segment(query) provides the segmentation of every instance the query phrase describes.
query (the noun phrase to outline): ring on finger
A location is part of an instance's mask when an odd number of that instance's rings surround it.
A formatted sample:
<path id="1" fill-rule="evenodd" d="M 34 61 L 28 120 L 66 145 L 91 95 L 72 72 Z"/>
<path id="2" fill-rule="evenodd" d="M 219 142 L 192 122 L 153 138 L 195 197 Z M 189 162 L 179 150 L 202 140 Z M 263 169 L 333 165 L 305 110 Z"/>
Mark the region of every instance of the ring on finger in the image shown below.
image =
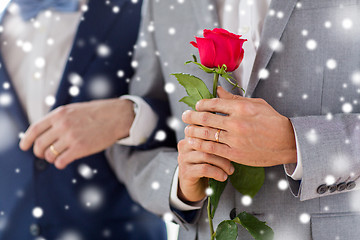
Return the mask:
<path id="1" fill-rule="evenodd" d="M 50 150 L 56 157 L 60 155 L 60 154 L 55 148 L 53 144 L 49 146 L 51 147 L 49 148 Z"/>
<path id="2" fill-rule="evenodd" d="M 221 129 L 218 129 L 216 133 L 215 134 L 215 139 L 218 144 L 219 142 L 219 140 Z"/>

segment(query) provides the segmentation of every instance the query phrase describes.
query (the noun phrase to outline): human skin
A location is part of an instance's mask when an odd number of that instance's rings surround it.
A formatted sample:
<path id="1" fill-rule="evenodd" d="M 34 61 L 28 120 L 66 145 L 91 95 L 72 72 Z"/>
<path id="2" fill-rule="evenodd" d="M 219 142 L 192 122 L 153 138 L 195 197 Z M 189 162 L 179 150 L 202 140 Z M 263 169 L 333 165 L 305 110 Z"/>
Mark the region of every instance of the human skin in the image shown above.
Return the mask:
<path id="1" fill-rule="evenodd" d="M 178 159 L 179 165 L 179 197 L 184 200 L 194 202 L 204 198 L 207 181 L 202 177 L 211 178 L 221 181 L 227 180 L 224 175 L 230 173 L 228 164 L 230 161 L 250 166 L 262 167 L 266 167 L 297 162 L 296 142 L 293 128 L 290 120 L 273 109 L 267 102 L 262 99 L 252 99 L 234 95 L 225 91 L 222 87 L 218 87 L 218 94 L 219 98 L 211 99 L 204 99 L 199 101 L 196 106 L 196 111 L 185 111 L 182 117 L 184 122 L 188 125 L 185 130 L 185 138 L 179 146 L 179 155 Z M 205 158 L 201 160 L 182 153 L 189 149 L 193 152 L 192 155 L 201 155 Z M 215 162 L 215 158 L 223 164 L 216 164 L 204 159 L 211 159 Z M 220 128 L 219 142 L 216 142 L 215 135 Z M 222 115 L 213 114 L 213 112 L 226 114 Z"/>
<path id="2" fill-rule="evenodd" d="M 34 154 L 39 158 L 44 159 L 59 169 L 63 169 L 72 162 L 76 160 L 93 154 L 102 151 L 115 143 L 116 141 L 129 136 L 129 131 L 135 116 L 133 109 L 133 102 L 126 99 L 110 99 L 106 100 L 99 100 L 81 103 L 77 103 L 61 106 L 51 112 L 41 120 L 31 125 L 27 130 L 19 145 L 23 151 L 27 151 L 33 146 Z M 52 144 L 56 152 L 60 153 L 58 155 L 49 149 Z"/>

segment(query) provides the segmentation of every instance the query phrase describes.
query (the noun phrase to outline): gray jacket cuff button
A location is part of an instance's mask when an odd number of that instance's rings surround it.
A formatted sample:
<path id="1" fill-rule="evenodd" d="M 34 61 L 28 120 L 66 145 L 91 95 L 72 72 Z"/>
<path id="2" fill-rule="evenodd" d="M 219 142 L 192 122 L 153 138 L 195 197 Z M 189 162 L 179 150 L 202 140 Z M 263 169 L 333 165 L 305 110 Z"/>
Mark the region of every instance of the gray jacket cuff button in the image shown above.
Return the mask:
<path id="1" fill-rule="evenodd" d="M 323 184 L 321 185 L 317 188 L 317 193 L 320 194 L 324 194 L 328 189 L 327 185 Z"/>
<path id="2" fill-rule="evenodd" d="M 351 181 L 347 183 L 347 187 L 346 188 L 347 190 L 351 190 L 355 188 L 356 187 L 356 183 L 353 181 Z"/>
<path id="3" fill-rule="evenodd" d="M 342 191 L 346 189 L 347 187 L 347 186 L 345 182 L 341 182 L 343 183 L 339 183 L 337 186 L 337 190 L 339 191 Z"/>
<path id="4" fill-rule="evenodd" d="M 329 192 L 332 193 L 336 191 L 337 189 L 337 185 L 335 184 L 330 186 L 329 187 Z"/>

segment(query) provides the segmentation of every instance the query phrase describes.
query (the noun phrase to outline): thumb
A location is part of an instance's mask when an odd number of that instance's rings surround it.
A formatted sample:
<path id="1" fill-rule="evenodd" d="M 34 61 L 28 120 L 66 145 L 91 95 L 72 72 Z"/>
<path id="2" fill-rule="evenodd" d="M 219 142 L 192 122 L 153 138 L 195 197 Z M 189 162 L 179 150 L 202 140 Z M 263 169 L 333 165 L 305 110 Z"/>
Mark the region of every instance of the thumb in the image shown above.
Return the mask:
<path id="1" fill-rule="evenodd" d="M 240 98 L 239 96 L 235 95 L 234 95 L 231 93 L 225 90 L 223 87 L 219 86 L 217 89 L 218 96 L 219 98 L 228 99 L 236 99 Z"/>

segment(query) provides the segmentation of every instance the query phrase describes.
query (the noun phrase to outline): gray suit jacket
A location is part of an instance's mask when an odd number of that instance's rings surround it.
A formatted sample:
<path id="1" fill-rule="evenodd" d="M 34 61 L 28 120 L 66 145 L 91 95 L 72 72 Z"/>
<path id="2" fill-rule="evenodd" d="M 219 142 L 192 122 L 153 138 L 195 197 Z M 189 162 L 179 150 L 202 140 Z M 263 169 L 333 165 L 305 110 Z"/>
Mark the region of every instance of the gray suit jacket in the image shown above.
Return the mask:
<path id="1" fill-rule="evenodd" d="M 275 15 L 268 15 L 263 29 L 261 41 L 249 85 L 246 91 L 248 97 L 263 98 L 279 112 L 292 120 L 298 139 L 298 150 L 302 156 L 304 174 L 301 182 L 289 179 L 289 190 L 280 190 L 278 186 L 279 181 L 287 178 L 283 166 L 266 168 L 266 182 L 250 206 L 243 206 L 241 202 L 242 196 L 234 190 L 229 183 L 225 190 L 214 221 L 216 226 L 222 219 L 228 219 L 230 211 L 234 208 L 239 212 L 244 210 L 254 213 L 275 230 L 275 239 L 287 240 L 360 239 L 360 191 L 358 191 L 360 171 L 360 126 L 359 117 L 360 105 L 359 98 L 360 88 L 358 79 L 351 77 L 360 71 L 360 0 L 303 0 L 299 2 L 295 0 L 272 0 L 270 8 L 275 11 Z M 169 121 L 176 131 L 179 140 L 184 137 L 181 115 L 187 108 L 184 104 L 177 101 L 187 94 L 170 74 L 177 72 L 193 73 L 206 81 L 210 90 L 213 78 L 192 66 L 184 66 L 184 62 L 191 59 L 191 54 L 198 52 L 188 43 L 205 28 L 213 28 L 218 25 L 218 19 L 215 11 L 208 5 L 217 5 L 211 0 L 186 0 L 182 2 L 175 0 L 149 0 L 144 4 L 142 28 L 136 49 L 135 59 L 138 63 L 137 73 L 131 83 L 131 93 L 136 95 L 164 99 L 168 98 L 173 114 Z M 173 174 L 177 165 L 177 152 L 172 149 L 159 149 L 143 152 L 135 152 L 125 147 L 115 146 L 108 153 L 111 163 L 114 167 L 120 180 L 126 184 L 133 198 L 149 210 L 159 214 L 170 212 L 169 195 Z M 209 233 L 206 212 L 203 208 L 195 223 L 187 223 L 174 212 L 174 219 L 183 226 L 180 231 L 180 239 L 209 239 Z M 282 43 L 282 51 L 274 51 L 269 43 L 278 40 Z M 270 72 L 269 78 L 262 80 L 258 78 L 259 71 L 265 68 Z M 164 84 L 174 85 L 175 91 L 166 94 L 164 90 Z M 241 229 L 238 239 L 252 239 L 248 233 Z M 310 40 L 316 41 L 316 48 L 311 50 L 306 47 Z M 336 68 L 327 67 L 329 58 L 335 60 Z M 327 186 L 327 179 L 335 178 L 335 185 Z M 153 182 L 160 182 L 160 188 L 156 189 L 151 188 Z M 225 81 L 221 81 L 222 86 L 229 90 L 232 88 Z M 323 26 L 326 21 L 331 21 L 331 28 Z M 307 35 L 302 34 L 303 30 L 307 31 Z"/>

